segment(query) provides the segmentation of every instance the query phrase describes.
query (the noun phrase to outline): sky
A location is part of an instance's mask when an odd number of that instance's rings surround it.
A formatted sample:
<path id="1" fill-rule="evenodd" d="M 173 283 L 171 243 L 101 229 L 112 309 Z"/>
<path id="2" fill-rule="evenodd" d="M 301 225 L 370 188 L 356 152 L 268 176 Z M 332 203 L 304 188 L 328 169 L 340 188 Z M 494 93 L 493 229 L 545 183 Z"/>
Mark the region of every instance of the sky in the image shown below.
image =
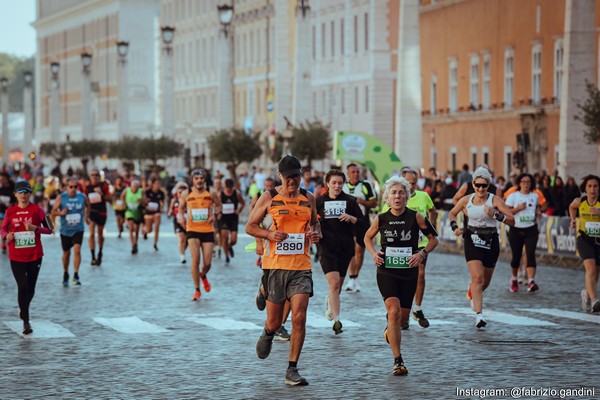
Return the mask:
<path id="1" fill-rule="evenodd" d="M 36 50 L 35 37 L 35 31 L 31 24 L 35 19 L 35 6 L 36 0 L 0 0 L 0 31 L 0 52 L 7 53 L 21 57 L 29 57 L 35 54 Z"/>

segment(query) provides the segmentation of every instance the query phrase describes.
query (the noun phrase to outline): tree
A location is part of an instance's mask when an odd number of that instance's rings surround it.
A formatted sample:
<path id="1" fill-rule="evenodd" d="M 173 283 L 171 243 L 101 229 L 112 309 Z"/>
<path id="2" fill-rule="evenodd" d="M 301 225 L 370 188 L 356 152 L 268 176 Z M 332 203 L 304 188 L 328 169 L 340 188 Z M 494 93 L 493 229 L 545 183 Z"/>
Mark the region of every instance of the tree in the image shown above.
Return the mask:
<path id="1" fill-rule="evenodd" d="M 70 147 L 63 143 L 46 142 L 40 145 L 40 155 L 47 156 L 52 158 L 56 161 L 59 174 L 60 172 L 60 166 L 64 160 L 71 157 Z"/>
<path id="2" fill-rule="evenodd" d="M 248 135 L 241 129 L 237 128 L 233 128 L 228 130 L 220 130 L 216 132 L 208 138 L 208 143 L 212 159 L 216 161 L 225 162 L 230 175 L 234 180 L 237 178 L 236 169 L 242 162 L 251 162 L 260 156 L 262 152 L 259 142 L 258 135 Z"/>
<path id="3" fill-rule="evenodd" d="M 80 141 L 70 143 L 72 156 L 80 159 L 83 167 L 84 175 L 87 176 L 88 174 L 87 167 L 90 159 L 94 159 L 107 153 L 108 144 L 104 141 L 100 140 L 89 140 L 85 139 Z"/>
<path id="4" fill-rule="evenodd" d="M 152 169 L 156 169 L 157 162 L 158 160 L 172 157 L 183 156 L 183 148 L 184 148 L 182 144 L 164 136 L 157 139 L 149 138 L 140 139 L 139 148 L 139 152 L 142 159 L 151 161 L 151 165 Z"/>
<path id="5" fill-rule="evenodd" d="M 308 167 L 311 167 L 312 161 L 324 159 L 331 149 L 330 140 L 330 126 L 325 126 L 319 121 L 310 122 L 306 120 L 306 124 L 301 124 L 292 128 L 293 136 L 290 147 L 292 154 L 303 160 L 307 160 Z"/>
<path id="6" fill-rule="evenodd" d="M 589 144 L 600 143 L 600 90 L 592 83 L 586 80 L 586 89 L 588 97 L 583 104 L 576 104 L 580 111 L 580 114 L 575 115 L 575 119 L 582 122 L 587 127 L 584 131 L 584 136 Z"/>
<path id="7" fill-rule="evenodd" d="M 8 91 L 9 97 L 9 112 L 23 112 L 23 106 L 24 74 L 24 71 L 34 72 L 35 68 L 35 61 L 34 57 L 24 58 L 17 57 L 4 53 L 0 53 L 0 77 L 6 77 L 9 81 Z"/>

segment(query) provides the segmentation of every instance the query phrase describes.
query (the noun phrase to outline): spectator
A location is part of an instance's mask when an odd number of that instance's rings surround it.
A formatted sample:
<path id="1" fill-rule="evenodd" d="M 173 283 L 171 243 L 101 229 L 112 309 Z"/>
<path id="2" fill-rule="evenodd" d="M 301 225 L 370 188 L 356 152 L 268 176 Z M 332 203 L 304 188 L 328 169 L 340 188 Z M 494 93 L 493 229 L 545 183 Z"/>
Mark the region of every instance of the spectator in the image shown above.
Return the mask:
<path id="1" fill-rule="evenodd" d="M 550 176 L 544 173 L 539 189 L 547 200 L 547 206 L 548 206 L 546 214 L 550 216 L 553 215 L 554 209 L 554 203 L 551 191 L 550 180 Z"/>
<path id="2" fill-rule="evenodd" d="M 565 216 L 568 207 L 570 203 L 565 202 L 565 187 L 561 177 L 559 176 L 554 176 L 554 184 L 551 188 L 552 201 L 554 205 L 554 210 L 552 215 L 557 216 Z"/>
<path id="3" fill-rule="evenodd" d="M 570 205 L 573 200 L 581 197 L 581 193 L 577 184 L 574 178 L 570 176 L 567 180 L 564 190 L 565 201 L 564 204 Z"/>
<path id="4" fill-rule="evenodd" d="M 433 201 L 434 205 L 437 210 L 441 210 L 443 205 L 442 200 L 443 183 L 439 180 L 435 182 L 435 184 L 434 188 L 430 196 L 431 200 Z"/>
<path id="5" fill-rule="evenodd" d="M 441 195 L 441 201 L 443 205 L 443 210 L 450 211 L 453 207 L 453 198 L 457 191 L 457 189 L 454 185 L 454 182 L 451 176 L 448 176 L 445 180 L 445 185 Z"/>
<path id="6" fill-rule="evenodd" d="M 458 175 L 458 187 L 460 188 L 463 184 L 472 182 L 472 175 L 469 171 L 469 167 L 468 164 L 464 164 L 462 168 L 462 172 Z"/>

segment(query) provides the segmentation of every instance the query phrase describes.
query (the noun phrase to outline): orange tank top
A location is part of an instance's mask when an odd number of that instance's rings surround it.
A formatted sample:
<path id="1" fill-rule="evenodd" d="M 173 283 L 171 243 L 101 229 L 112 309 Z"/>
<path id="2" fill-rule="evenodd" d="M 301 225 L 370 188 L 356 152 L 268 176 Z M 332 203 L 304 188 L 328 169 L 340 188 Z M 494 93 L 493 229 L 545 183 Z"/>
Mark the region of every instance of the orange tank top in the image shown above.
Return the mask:
<path id="1" fill-rule="evenodd" d="M 214 232 L 214 225 L 208 220 L 212 215 L 212 207 L 213 202 L 210 191 L 205 190 L 199 194 L 191 192 L 187 198 L 187 218 L 186 231 L 204 233 Z"/>
<path id="2" fill-rule="evenodd" d="M 309 253 L 309 239 L 307 235 L 311 220 L 312 212 L 309 200 L 305 190 L 301 188 L 299 197 L 292 198 L 284 197 L 274 189 L 270 191 L 272 197 L 271 204 L 267 211 L 273 221 L 270 230 L 278 230 L 287 232 L 289 235 L 287 239 L 281 242 L 275 242 L 267 241 L 268 245 L 265 250 L 265 254 L 263 258 L 263 269 L 300 270 L 311 270 L 311 261 Z"/>

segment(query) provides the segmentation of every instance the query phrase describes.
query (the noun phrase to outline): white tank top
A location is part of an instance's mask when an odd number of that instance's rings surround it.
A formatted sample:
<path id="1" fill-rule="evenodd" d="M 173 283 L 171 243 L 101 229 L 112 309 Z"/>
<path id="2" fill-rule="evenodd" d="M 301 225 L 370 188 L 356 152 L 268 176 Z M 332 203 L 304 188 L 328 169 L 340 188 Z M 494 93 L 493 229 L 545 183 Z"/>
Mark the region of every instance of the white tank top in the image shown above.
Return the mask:
<path id="1" fill-rule="evenodd" d="M 493 208 L 493 199 L 494 195 L 488 192 L 488 199 L 484 204 L 480 205 L 475 205 L 472 201 L 475 195 L 476 194 L 471 195 L 466 206 L 466 208 L 469 220 L 469 226 L 476 228 L 496 228 L 497 226 L 495 218 L 487 214 L 484 209 L 485 205 L 490 206 L 488 207 Z"/>

